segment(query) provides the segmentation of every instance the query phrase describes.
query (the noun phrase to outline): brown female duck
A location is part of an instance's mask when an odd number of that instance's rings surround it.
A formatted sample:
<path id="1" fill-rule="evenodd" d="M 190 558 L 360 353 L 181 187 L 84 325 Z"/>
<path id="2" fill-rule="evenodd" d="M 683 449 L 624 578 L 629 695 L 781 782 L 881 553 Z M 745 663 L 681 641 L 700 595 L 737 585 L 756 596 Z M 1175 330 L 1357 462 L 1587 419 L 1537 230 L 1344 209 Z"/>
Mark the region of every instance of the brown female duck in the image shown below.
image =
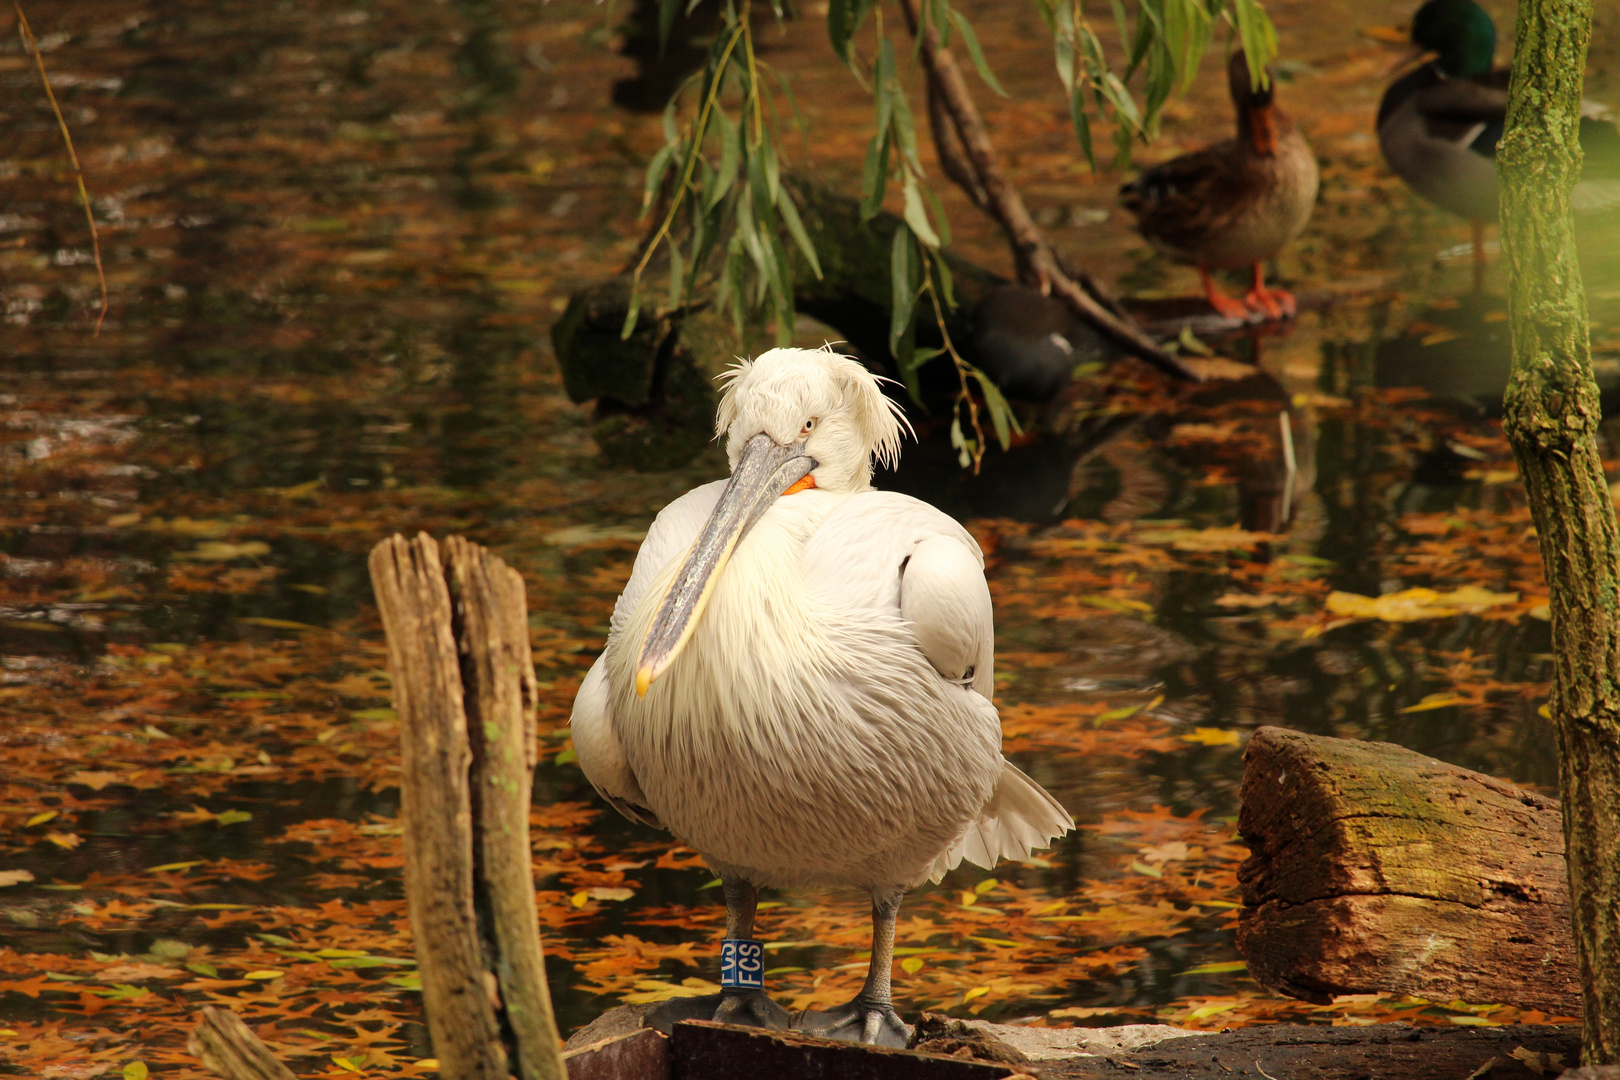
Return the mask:
<path id="1" fill-rule="evenodd" d="M 1287 291 L 1265 288 L 1261 262 L 1274 256 L 1305 227 L 1312 211 L 1318 190 L 1318 166 L 1306 140 L 1274 102 L 1274 80 L 1257 89 L 1252 84 L 1245 54 L 1239 49 L 1228 64 L 1229 85 L 1237 116 L 1237 137 L 1158 165 L 1120 189 L 1121 203 L 1137 217 L 1138 231 L 1157 249 L 1174 260 L 1196 266 L 1210 304 L 1224 317 L 1247 320 L 1257 315 L 1277 319 L 1295 314 L 1295 301 Z M 1223 295 L 1210 277 L 1209 270 L 1247 267 L 1253 267 L 1253 286 L 1242 301 Z"/>

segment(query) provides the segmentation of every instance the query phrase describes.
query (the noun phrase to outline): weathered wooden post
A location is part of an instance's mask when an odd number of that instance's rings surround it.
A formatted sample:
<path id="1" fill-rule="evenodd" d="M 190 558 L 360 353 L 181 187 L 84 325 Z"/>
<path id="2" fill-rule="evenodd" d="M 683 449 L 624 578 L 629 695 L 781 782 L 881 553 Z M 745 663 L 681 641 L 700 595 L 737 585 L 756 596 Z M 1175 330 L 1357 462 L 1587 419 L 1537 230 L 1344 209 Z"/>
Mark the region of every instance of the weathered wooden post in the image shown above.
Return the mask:
<path id="1" fill-rule="evenodd" d="M 528 813 L 534 762 L 534 682 L 524 588 L 520 575 L 482 548 L 454 536 L 441 546 L 424 534 L 409 542 L 398 534 L 373 548 L 369 566 L 386 633 L 394 702 L 400 721 L 406 888 L 429 1030 L 446 1080 L 561 1080 L 566 1075 L 544 974 L 530 868 Z"/>

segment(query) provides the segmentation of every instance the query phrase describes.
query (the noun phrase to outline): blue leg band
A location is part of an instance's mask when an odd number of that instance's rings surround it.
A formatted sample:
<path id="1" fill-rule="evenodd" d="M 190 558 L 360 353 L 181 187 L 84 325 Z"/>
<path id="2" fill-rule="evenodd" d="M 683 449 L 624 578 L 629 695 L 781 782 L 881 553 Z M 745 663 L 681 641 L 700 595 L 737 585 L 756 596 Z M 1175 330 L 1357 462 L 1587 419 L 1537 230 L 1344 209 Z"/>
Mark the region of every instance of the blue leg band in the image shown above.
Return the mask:
<path id="1" fill-rule="evenodd" d="M 763 990 L 763 943 L 756 940 L 727 938 L 722 940 L 720 981 L 723 989 Z"/>

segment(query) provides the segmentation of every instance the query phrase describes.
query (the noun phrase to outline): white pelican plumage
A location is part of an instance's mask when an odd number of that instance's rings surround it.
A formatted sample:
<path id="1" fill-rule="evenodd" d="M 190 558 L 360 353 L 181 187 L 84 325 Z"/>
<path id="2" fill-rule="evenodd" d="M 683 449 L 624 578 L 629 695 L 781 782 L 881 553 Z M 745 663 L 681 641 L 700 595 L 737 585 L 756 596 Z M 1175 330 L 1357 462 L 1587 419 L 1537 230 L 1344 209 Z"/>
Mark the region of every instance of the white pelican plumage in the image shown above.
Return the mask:
<path id="1" fill-rule="evenodd" d="M 625 816 L 669 830 L 701 854 L 724 882 L 728 939 L 751 937 L 758 887 L 854 887 L 873 897 L 873 948 L 868 977 L 859 995 L 842 1009 L 798 1017 L 793 1026 L 834 1037 L 902 1046 L 910 1031 L 892 1009 L 890 982 L 895 918 L 903 892 L 967 860 L 989 869 L 1001 858 L 1022 859 L 1073 827 L 1058 801 L 1004 758 L 993 690 L 993 612 L 978 544 L 956 521 L 916 498 L 871 488 L 872 462 L 896 460 L 902 428 L 900 414 L 862 364 L 829 351 L 781 348 L 729 370 L 716 428 L 726 440 L 732 477 L 690 490 L 656 516 L 614 611 L 607 646 L 580 686 L 571 722 L 578 762 L 597 791 Z M 727 989 L 718 999 L 673 1001 L 663 1020 L 691 1017 L 786 1028 L 791 1017 L 760 990 Z"/>

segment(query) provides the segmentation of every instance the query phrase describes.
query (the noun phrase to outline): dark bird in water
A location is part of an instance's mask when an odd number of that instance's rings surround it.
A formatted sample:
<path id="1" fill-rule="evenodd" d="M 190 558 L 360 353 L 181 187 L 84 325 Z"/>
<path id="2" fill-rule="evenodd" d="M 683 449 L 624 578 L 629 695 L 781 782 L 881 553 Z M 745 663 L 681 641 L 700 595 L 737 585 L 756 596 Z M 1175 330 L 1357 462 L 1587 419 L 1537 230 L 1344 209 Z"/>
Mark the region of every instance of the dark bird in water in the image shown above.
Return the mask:
<path id="1" fill-rule="evenodd" d="M 1138 230 L 1154 247 L 1174 260 L 1196 266 L 1210 304 L 1224 317 L 1247 320 L 1258 314 L 1274 320 L 1293 315 L 1297 307 L 1287 291 L 1265 287 L 1261 262 L 1272 257 L 1303 230 L 1311 215 L 1318 189 L 1318 164 L 1307 142 L 1274 100 L 1275 84 L 1268 72 L 1264 85 L 1255 87 L 1245 54 L 1240 50 L 1232 55 L 1228 67 L 1229 86 L 1237 117 L 1237 137 L 1150 168 L 1120 190 L 1121 204 L 1136 216 Z M 1253 268 L 1253 286 L 1242 301 L 1223 295 L 1209 276 L 1212 269 Z"/>

